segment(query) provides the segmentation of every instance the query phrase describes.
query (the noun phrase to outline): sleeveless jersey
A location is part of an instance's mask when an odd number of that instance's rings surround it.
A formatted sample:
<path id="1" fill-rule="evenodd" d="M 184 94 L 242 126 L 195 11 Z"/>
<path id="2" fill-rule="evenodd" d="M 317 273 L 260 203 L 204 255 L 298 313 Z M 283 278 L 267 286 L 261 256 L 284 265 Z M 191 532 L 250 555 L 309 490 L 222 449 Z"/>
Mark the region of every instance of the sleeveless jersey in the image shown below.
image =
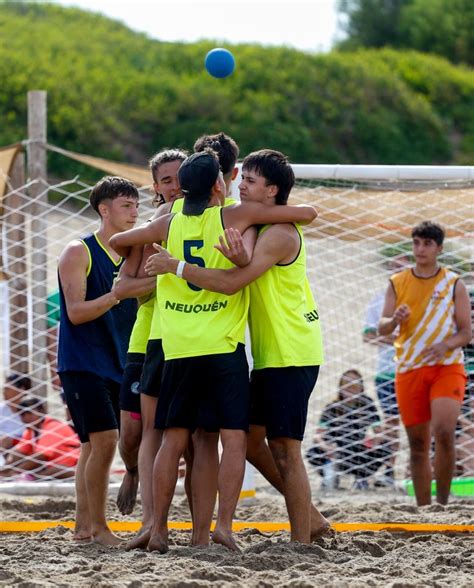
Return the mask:
<path id="1" fill-rule="evenodd" d="M 150 330 L 149 339 L 155 340 L 157 339 L 161 339 L 161 326 L 158 307 L 158 303 L 155 303 L 155 308 L 153 312 L 153 316 Z M 184 198 L 181 198 L 174 201 L 171 208 L 170 213 L 175 213 L 182 212 L 184 202 Z M 236 204 L 235 200 L 231 198 L 226 198 L 224 206 L 228 206 Z M 157 276 L 157 285 L 159 282 L 162 276 Z M 164 243 L 163 245 L 166 249 L 167 245 L 168 244 Z M 157 290 L 157 297 L 158 295 L 158 288 Z"/>
<path id="2" fill-rule="evenodd" d="M 60 323 L 58 347 L 58 373 L 66 371 L 87 371 L 115 381 L 121 382 L 130 335 L 136 315 L 137 304 L 135 299 L 125 299 L 96 319 L 77 325 L 72 324 L 68 317 L 64 295 L 59 277 L 60 293 Z M 109 292 L 123 262 L 123 258 L 116 263 L 94 233 L 81 239 L 89 255 L 89 265 L 87 273 L 86 292 L 85 300 L 93 300 Z"/>
<path id="3" fill-rule="evenodd" d="M 164 274 L 158 282 L 157 296 L 161 325 L 165 360 L 233 352 L 239 342 L 244 343 L 248 308 L 248 291 L 244 289 L 231 296 L 207 291 L 199 288 L 172 274 Z M 215 206 L 206 209 L 200 216 L 190 216 L 178 213 L 170 221 L 167 248 L 174 257 L 204 267 L 227 269 L 234 265 L 213 247 L 224 230 L 222 222 L 222 207 Z"/>
<path id="4" fill-rule="evenodd" d="M 148 300 L 139 305 L 135 321 L 130 338 L 128 350 L 129 353 L 138 353 L 145 354 L 148 340 L 150 335 L 151 326 L 155 301 L 155 296 L 153 292 Z"/>
<path id="5" fill-rule="evenodd" d="M 430 278 L 422 278 L 415 276 L 412 269 L 408 269 L 394 275 L 390 279 L 396 295 L 396 307 L 406 303 L 411 311 L 409 319 L 400 324 L 400 333 L 394 343 L 396 352 L 397 372 L 404 372 L 428 365 L 446 365 L 463 363 L 463 350 L 459 348 L 449 351 L 438 361 L 427 361 L 422 355 L 423 349 L 427 346 L 441 342 L 455 333 L 456 329 L 454 318 L 454 289 L 459 276 L 455 273 L 445 268 L 440 268 L 437 274 Z"/>
<path id="6" fill-rule="evenodd" d="M 272 367 L 311 366 L 323 364 L 323 352 L 319 313 L 310 288 L 306 273 L 306 251 L 301 229 L 298 225 L 294 225 L 299 235 L 301 245 L 299 253 L 294 261 L 286 265 L 275 265 L 249 285 L 250 293 L 250 305 L 249 320 L 252 349 L 255 370 Z M 260 235 L 271 226 L 267 225 L 260 230 Z"/>

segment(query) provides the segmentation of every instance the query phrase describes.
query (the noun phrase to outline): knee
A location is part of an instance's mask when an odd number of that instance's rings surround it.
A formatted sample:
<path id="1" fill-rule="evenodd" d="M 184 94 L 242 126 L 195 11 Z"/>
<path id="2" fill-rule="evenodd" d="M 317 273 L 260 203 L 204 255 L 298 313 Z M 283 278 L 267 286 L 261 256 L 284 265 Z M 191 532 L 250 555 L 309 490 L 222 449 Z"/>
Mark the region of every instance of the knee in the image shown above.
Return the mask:
<path id="1" fill-rule="evenodd" d="M 290 460 L 289 449 L 287 445 L 284 441 L 276 440 L 271 440 L 269 443 L 272 454 L 275 462 L 277 466 L 280 471 L 286 471 L 287 467 Z"/>
<path id="2" fill-rule="evenodd" d="M 423 459 L 429 454 L 429 445 L 424 438 L 415 438 L 410 439 L 410 450 L 411 458 L 416 461 Z"/>
<path id="3" fill-rule="evenodd" d="M 450 447 L 454 445 L 454 431 L 442 425 L 438 425 L 433 428 L 433 434 L 437 445 L 441 445 L 444 447 Z"/>

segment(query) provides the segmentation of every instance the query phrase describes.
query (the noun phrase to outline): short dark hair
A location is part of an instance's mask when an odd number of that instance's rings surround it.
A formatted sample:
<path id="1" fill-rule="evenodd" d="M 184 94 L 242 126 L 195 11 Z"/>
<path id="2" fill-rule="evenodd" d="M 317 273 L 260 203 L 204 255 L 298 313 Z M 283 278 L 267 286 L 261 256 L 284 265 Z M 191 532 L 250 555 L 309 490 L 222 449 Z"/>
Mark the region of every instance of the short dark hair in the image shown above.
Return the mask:
<path id="1" fill-rule="evenodd" d="M 105 176 L 92 189 L 90 196 L 90 204 L 100 217 L 99 206 L 106 199 L 114 199 L 121 196 L 130 197 L 134 198 L 138 200 L 139 196 L 136 186 L 130 181 L 124 178 L 115 176 Z"/>
<path id="2" fill-rule="evenodd" d="M 178 173 L 179 179 L 184 196 L 183 213 L 186 215 L 200 215 L 208 205 L 211 195 L 212 189 L 218 178 L 220 171 L 219 161 L 216 152 L 206 147 L 202 152 L 195 153 L 190 156 L 182 163 Z"/>
<path id="3" fill-rule="evenodd" d="M 32 388 L 32 384 L 30 378 L 21 374 L 15 373 L 11 373 L 6 377 L 6 382 L 22 390 L 27 391 Z"/>
<path id="4" fill-rule="evenodd" d="M 31 397 L 24 398 L 19 404 L 20 409 L 22 409 L 23 413 L 29 412 L 32 413 L 34 412 L 43 413 L 45 412 L 45 405 L 42 399 L 37 398 L 29 396 Z"/>
<path id="5" fill-rule="evenodd" d="M 439 246 L 443 244 L 445 236 L 445 232 L 443 228 L 438 224 L 430 221 L 424 221 L 413 227 L 411 235 L 412 239 L 418 237 L 424 239 L 430 239 L 436 242 L 437 245 Z"/>
<path id="6" fill-rule="evenodd" d="M 176 161 L 183 161 L 187 158 L 188 154 L 184 150 L 176 149 L 164 149 L 153 156 L 149 161 L 149 167 L 151 171 L 154 182 L 158 182 L 156 175 L 158 169 L 160 165 L 171 162 Z"/>
<path id="7" fill-rule="evenodd" d="M 232 172 L 235 167 L 239 154 L 239 148 L 234 139 L 222 132 L 212 135 L 203 135 L 197 139 L 194 145 L 194 152 L 202 152 L 205 148 L 209 148 L 216 152 L 218 157 L 221 169 L 224 175 L 225 176 Z"/>
<path id="8" fill-rule="evenodd" d="M 275 204 L 286 204 L 291 190 L 295 182 L 295 175 L 287 157 L 283 153 L 269 149 L 263 149 L 250 154 L 243 160 L 242 167 L 243 170 L 254 171 L 265 179 L 267 185 L 276 185 L 278 188 L 278 192 L 275 198 Z"/>

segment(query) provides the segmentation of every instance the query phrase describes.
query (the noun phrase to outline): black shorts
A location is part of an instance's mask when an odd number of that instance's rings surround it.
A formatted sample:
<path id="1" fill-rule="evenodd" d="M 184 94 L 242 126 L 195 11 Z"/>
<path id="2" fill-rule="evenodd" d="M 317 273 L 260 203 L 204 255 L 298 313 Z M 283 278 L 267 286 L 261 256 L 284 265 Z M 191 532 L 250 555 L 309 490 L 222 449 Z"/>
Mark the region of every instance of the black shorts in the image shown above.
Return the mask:
<path id="1" fill-rule="evenodd" d="M 140 383 L 139 391 L 143 394 L 157 398 L 160 392 L 163 371 L 164 361 L 164 356 L 161 339 L 150 339 L 147 345 L 145 358 Z"/>
<path id="2" fill-rule="evenodd" d="M 91 372 L 79 371 L 67 371 L 59 374 L 64 391 L 67 405 L 70 411 L 74 426 L 81 442 L 84 443 L 89 441 L 89 433 L 100 432 L 119 428 L 120 418 L 119 398 L 120 392 L 120 384 L 110 379 L 101 377 Z"/>
<path id="3" fill-rule="evenodd" d="M 252 371 L 250 383 L 250 424 L 265 426 L 267 438 L 271 439 L 283 437 L 299 440 L 303 440 L 306 424 L 309 399 L 316 383 L 319 372 L 319 366 L 306 366 L 302 367 L 267 368 Z"/>
<path id="4" fill-rule="evenodd" d="M 165 362 L 161 390 L 158 402 L 155 424 L 156 429 L 164 429 L 172 427 L 185 428 L 193 431 L 199 427 L 211 432 L 223 429 L 248 430 L 249 396 L 248 367 L 244 344 L 239 344 L 234 352 L 228 353 L 170 360 Z"/>
<path id="5" fill-rule="evenodd" d="M 141 414 L 140 401 L 140 380 L 145 358 L 145 354 L 139 353 L 128 353 L 122 382 L 120 390 L 120 409 L 126 411 Z"/>

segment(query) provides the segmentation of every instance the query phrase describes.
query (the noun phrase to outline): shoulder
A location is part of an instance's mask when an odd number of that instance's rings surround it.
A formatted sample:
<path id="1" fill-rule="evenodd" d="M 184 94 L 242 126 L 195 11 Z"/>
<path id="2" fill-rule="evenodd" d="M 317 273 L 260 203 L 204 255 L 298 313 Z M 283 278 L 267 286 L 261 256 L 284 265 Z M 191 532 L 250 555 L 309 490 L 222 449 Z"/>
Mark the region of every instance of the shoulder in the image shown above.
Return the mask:
<path id="1" fill-rule="evenodd" d="M 60 257 L 59 263 L 70 262 L 84 262 L 88 263 L 90 254 L 89 249 L 87 245 L 83 240 L 79 239 L 75 239 L 68 244 L 63 251 Z"/>
<path id="2" fill-rule="evenodd" d="M 299 248 L 301 243 L 301 237 L 296 227 L 290 223 L 284 223 L 278 224 L 271 225 L 263 231 L 260 232 L 257 239 L 257 243 L 264 244 L 273 248 L 275 247 L 282 251 L 288 251 L 296 246 Z"/>

